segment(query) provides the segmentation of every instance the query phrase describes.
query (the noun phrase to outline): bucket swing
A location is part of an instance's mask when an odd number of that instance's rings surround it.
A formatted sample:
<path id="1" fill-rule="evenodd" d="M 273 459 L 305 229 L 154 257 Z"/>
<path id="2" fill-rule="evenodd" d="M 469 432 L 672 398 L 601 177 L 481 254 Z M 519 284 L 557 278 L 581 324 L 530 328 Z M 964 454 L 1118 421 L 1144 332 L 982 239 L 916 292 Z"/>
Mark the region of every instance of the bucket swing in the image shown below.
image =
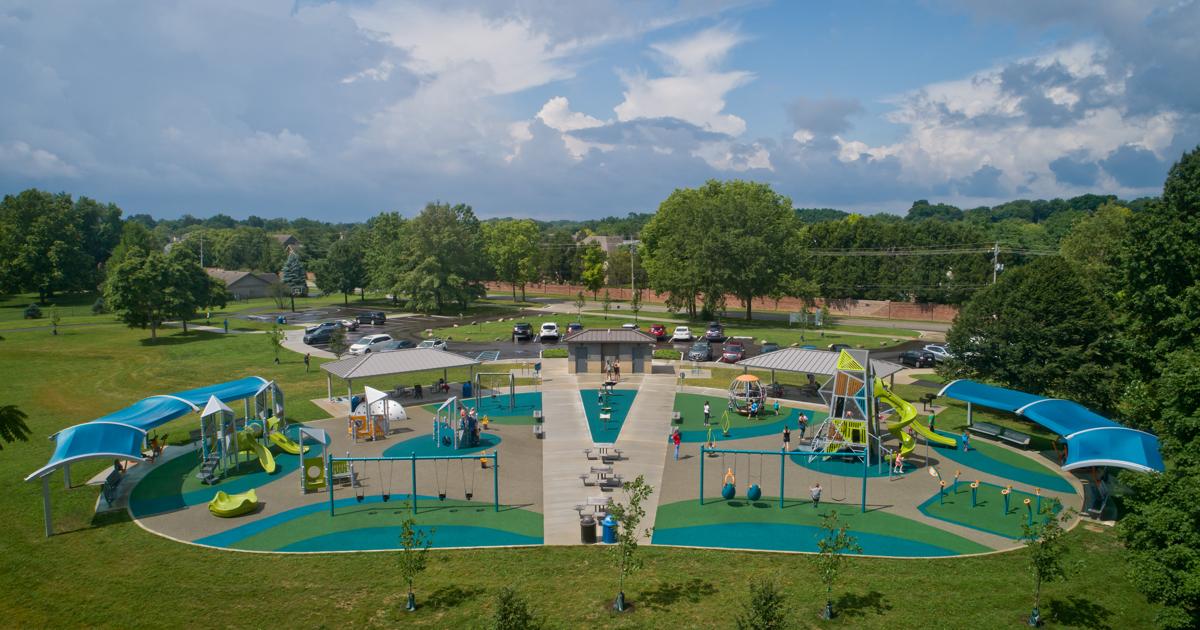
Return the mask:
<path id="1" fill-rule="evenodd" d="M 760 485 L 757 483 L 751 483 L 747 490 L 747 498 L 751 501 L 758 501 L 762 496 L 762 491 Z M 758 456 L 759 462 L 759 479 L 761 482 L 762 474 L 762 455 Z"/>
<path id="2" fill-rule="evenodd" d="M 722 497 L 727 500 L 733 499 L 736 494 L 736 485 L 735 487 L 736 478 L 732 468 L 727 468 L 727 472 L 724 476 L 723 485 L 721 492 Z"/>
<path id="3" fill-rule="evenodd" d="M 351 480 L 352 478 L 355 490 L 355 498 L 357 503 L 363 503 L 365 496 L 365 490 L 360 481 L 357 480 L 353 470 L 353 462 L 350 462 Z"/>
<path id="4" fill-rule="evenodd" d="M 466 500 L 469 501 L 473 498 L 476 474 L 472 466 L 470 477 L 470 482 L 468 485 L 467 474 L 467 464 L 466 460 L 460 460 L 460 470 L 463 478 L 464 494 Z"/>

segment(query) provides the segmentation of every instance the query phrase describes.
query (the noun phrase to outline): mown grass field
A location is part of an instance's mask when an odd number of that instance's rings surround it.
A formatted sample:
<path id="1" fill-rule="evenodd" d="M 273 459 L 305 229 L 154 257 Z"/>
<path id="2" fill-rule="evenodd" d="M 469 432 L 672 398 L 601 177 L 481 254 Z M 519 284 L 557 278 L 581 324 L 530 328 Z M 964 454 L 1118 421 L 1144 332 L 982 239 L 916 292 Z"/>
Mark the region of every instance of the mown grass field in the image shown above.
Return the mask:
<path id="1" fill-rule="evenodd" d="M 289 416 L 300 421 L 324 415 L 306 400 L 325 395 L 325 378 L 317 369 L 307 375 L 299 357 L 286 354 L 276 366 L 263 336 L 168 332 L 155 344 L 146 332 L 103 323 L 63 329 L 57 337 L 42 329 L 5 333 L 0 345 L 0 404 L 16 404 L 30 415 L 31 441 L 6 444 L 0 454 L 0 477 L 6 481 L 0 504 L 6 523 L 0 546 L 0 625 L 8 627 L 320 627 L 480 627 L 493 608 L 492 595 L 504 584 L 519 588 L 554 628 L 596 626 L 619 628 L 730 627 L 751 578 L 775 578 L 787 590 L 788 606 L 802 627 L 1017 627 L 1029 612 L 1032 586 L 1023 552 L 963 559 L 922 561 L 858 559 L 850 561 L 835 595 L 841 617 L 828 623 L 817 620 L 822 591 L 812 564 L 803 556 L 644 547 L 645 568 L 626 585 L 634 611 L 618 617 L 606 609 L 617 585 L 608 551 L 600 548 L 548 548 L 434 552 L 429 570 L 417 582 L 420 612 L 406 614 L 394 554 L 288 556 L 250 555 L 191 547 L 149 534 L 122 516 L 93 517 L 96 488 L 63 489 L 61 474 L 52 478 L 56 537 L 42 536 L 40 485 L 20 480 L 47 460 L 53 447 L 46 437 L 57 430 L 117 409 L 145 396 L 256 374 L 278 381 L 287 395 Z M 1054 627 L 1149 627 L 1155 611 L 1129 584 L 1119 546 L 1111 530 L 1082 525 L 1067 537 L 1074 571 L 1069 581 L 1045 586 L 1043 608 Z M 105 462 L 78 464 L 73 471 L 77 484 L 105 468 Z M 164 429 L 181 434 L 196 421 L 187 417 Z"/>

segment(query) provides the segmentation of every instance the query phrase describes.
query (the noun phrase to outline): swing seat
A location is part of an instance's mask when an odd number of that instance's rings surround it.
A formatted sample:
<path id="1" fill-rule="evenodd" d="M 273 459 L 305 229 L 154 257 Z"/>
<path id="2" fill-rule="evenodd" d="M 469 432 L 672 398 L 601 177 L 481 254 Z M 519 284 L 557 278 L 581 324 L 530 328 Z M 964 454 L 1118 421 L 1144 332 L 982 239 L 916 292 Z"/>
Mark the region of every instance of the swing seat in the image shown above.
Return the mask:
<path id="1" fill-rule="evenodd" d="M 753 484 L 747 489 L 747 498 L 751 501 L 758 501 L 762 496 L 762 491 L 759 485 Z"/>
<path id="2" fill-rule="evenodd" d="M 727 500 L 733 499 L 736 494 L 736 490 L 735 486 L 731 483 L 726 483 L 722 488 L 721 493 L 722 497 Z"/>

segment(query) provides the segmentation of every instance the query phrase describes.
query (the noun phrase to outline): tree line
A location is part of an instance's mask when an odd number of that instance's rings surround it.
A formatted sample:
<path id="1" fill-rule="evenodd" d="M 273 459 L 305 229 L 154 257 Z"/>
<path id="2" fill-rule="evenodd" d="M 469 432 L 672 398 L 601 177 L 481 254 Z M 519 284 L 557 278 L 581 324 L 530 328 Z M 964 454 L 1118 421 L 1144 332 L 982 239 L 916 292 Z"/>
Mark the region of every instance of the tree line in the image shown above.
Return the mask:
<path id="1" fill-rule="evenodd" d="M 1161 197 L 1132 209 L 1109 199 L 1072 225 L 1059 242 L 1058 252 L 1002 274 L 996 283 L 977 292 L 965 303 L 947 336 L 955 357 L 944 366 L 945 376 L 980 378 L 1032 393 L 1072 399 L 1132 427 L 1158 435 L 1166 465 L 1164 474 L 1123 472 L 1118 482 L 1125 490 L 1115 499 L 1122 517 L 1117 528 L 1128 552 L 1131 578 L 1148 599 L 1166 606 L 1157 621 L 1164 627 L 1193 628 L 1200 625 L 1200 413 L 1200 151 L 1185 154 L 1169 173 Z"/>

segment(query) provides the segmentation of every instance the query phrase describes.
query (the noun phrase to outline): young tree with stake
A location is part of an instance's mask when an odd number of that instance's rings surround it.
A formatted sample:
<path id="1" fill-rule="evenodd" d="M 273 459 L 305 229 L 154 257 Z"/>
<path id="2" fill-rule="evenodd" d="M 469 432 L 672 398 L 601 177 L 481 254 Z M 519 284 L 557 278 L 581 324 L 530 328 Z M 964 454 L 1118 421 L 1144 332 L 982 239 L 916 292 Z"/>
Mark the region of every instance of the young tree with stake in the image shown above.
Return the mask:
<path id="1" fill-rule="evenodd" d="M 818 540 L 818 555 L 812 556 L 822 582 L 826 588 L 826 604 L 821 616 L 824 620 L 832 619 L 834 613 L 832 603 L 832 589 L 840 571 L 846 552 L 863 553 L 855 537 L 849 534 L 849 526 L 839 521 L 836 509 L 824 517 L 821 524 L 822 536 Z"/>
<path id="2" fill-rule="evenodd" d="M 1041 626 L 1040 605 L 1041 585 L 1067 577 L 1067 567 L 1065 563 L 1066 548 L 1062 538 L 1067 530 L 1062 526 L 1074 516 L 1074 510 L 1058 511 L 1060 506 L 1058 500 L 1053 500 L 1046 504 L 1032 524 L 1026 523 L 1022 525 L 1022 539 L 1029 554 L 1029 569 L 1034 579 L 1034 605 L 1028 621 L 1029 626 Z"/>
<path id="3" fill-rule="evenodd" d="M 415 521 L 411 518 L 407 518 L 401 523 L 399 567 L 401 576 L 407 585 L 407 597 L 406 610 L 411 612 L 416 610 L 414 590 L 414 583 L 417 576 L 427 568 L 427 553 L 432 543 L 432 536 L 436 530 L 432 529 L 427 534 L 417 529 Z"/>
<path id="4" fill-rule="evenodd" d="M 618 522 L 617 543 L 611 550 L 616 565 L 619 571 L 619 583 L 618 594 L 613 609 L 621 613 L 626 610 L 624 587 L 626 577 L 641 568 L 641 559 L 636 556 L 639 536 L 644 536 L 648 538 L 652 535 L 652 528 L 648 528 L 641 532 L 637 529 L 645 515 L 645 510 L 641 505 L 654 492 L 654 488 L 646 483 L 643 475 L 639 475 L 634 481 L 623 483 L 622 488 L 626 498 L 624 503 L 614 503 L 610 509 L 610 514 Z"/>

